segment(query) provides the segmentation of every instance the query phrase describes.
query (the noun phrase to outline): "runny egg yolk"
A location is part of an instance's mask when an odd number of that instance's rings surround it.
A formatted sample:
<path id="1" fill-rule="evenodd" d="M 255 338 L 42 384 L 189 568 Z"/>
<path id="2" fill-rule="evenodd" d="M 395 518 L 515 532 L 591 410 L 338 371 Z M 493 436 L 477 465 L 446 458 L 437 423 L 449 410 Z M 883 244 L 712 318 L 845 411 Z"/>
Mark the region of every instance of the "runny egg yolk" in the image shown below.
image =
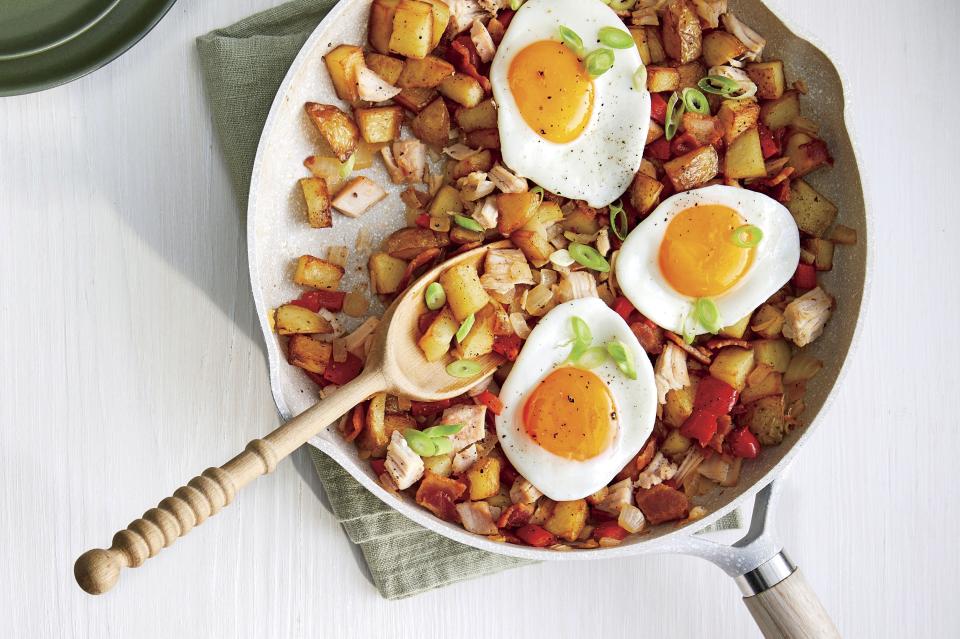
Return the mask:
<path id="1" fill-rule="evenodd" d="M 558 368 L 545 377 L 532 392 L 523 409 L 523 422 L 526 432 L 539 446 L 560 457 L 580 461 L 593 458 L 608 448 L 613 440 L 617 429 L 616 406 L 610 390 L 597 375 L 588 370 L 567 366 Z"/>
<path id="2" fill-rule="evenodd" d="M 670 285 L 681 294 L 696 298 L 720 295 L 734 286 L 749 270 L 754 258 L 754 249 L 740 248 L 731 239 L 734 230 L 746 223 L 737 211 L 726 206 L 709 204 L 691 207 L 678 213 L 667 227 L 660 246 L 659 263 L 662 274 Z"/>
<path id="3" fill-rule="evenodd" d="M 588 124 L 593 107 L 594 86 L 581 60 L 570 49 L 560 42 L 546 40 L 532 43 L 516 54 L 509 66 L 508 80 L 511 93 L 524 120 L 534 131 L 547 140 L 556 143 L 566 143 L 576 139 Z"/>

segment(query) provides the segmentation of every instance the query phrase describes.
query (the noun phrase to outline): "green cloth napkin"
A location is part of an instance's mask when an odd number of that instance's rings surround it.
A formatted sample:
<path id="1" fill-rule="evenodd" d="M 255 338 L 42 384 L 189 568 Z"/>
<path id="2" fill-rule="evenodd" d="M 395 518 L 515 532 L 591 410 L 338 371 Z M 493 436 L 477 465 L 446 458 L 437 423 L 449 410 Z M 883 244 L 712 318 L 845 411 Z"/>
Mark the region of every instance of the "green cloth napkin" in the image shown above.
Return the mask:
<path id="1" fill-rule="evenodd" d="M 240 206 L 246 208 L 250 176 L 261 131 L 276 92 L 294 58 L 315 27 L 335 4 L 337 0 L 293 0 L 196 39 L 215 126 Z M 386 599 L 399 599 L 457 582 L 526 564 L 531 562 L 477 550 L 427 530 L 407 519 L 375 497 L 325 454 L 310 445 L 309 450 L 335 516 L 343 526 L 351 541 L 360 546 L 377 589 Z M 739 513 L 735 510 L 711 529 L 739 528 L 741 524 Z"/>

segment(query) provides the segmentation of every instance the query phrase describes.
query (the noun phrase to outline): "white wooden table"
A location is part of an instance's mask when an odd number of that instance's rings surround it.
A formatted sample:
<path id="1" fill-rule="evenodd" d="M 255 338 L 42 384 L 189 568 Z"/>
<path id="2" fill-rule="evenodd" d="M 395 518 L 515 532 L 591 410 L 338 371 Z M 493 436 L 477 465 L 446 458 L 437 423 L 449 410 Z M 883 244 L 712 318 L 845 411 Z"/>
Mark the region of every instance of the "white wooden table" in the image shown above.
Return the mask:
<path id="1" fill-rule="evenodd" d="M 113 533 L 197 471 L 231 457 L 245 442 L 277 424 L 248 285 L 243 225 L 214 141 L 192 38 L 273 4 L 274 0 L 180 1 L 159 26 L 123 58 L 78 82 L 36 95 L 0 100 L 0 557 L 0 613 L 6 637 L 120 637 L 455 636 L 742 637 L 756 634 L 732 582 L 710 565 L 691 558 L 660 557 L 529 567 L 399 602 L 384 602 L 368 581 L 362 561 L 331 517 L 305 452 L 241 494 L 234 505 L 140 569 L 125 573 L 118 589 L 99 599 L 84 595 L 72 581 L 72 561 L 84 549 L 105 544 Z M 863 337 L 837 403 L 791 473 L 779 522 L 785 542 L 847 637 L 944 637 L 960 635 L 960 606 L 955 603 L 960 519 L 957 341 L 960 216 L 956 211 L 958 196 L 956 35 L 960 26 L 959 5 L 951 0 L 924 0 L 885 15 L 872 0 L 771 0 L 770 5 L 817 37 L 847 74 L 872 211 L 876 264 Z"/>

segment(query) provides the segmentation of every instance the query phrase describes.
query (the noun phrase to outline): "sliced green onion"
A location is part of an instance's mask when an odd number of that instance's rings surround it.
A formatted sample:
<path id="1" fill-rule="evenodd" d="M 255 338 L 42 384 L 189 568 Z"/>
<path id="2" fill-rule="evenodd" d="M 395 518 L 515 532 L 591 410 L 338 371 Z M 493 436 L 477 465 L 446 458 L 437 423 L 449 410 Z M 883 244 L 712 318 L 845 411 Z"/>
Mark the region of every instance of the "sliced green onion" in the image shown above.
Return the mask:
<path id="1" fill-rule="evenodd" d="M 677 93 L 673 93 L 668 101 L 665 119 L 665 136 L 667 140 L 671 140 L 677 133 L 685 109 L 685 105 Z"/>
<path id="2" fill-rule="evenodd" d="M 698 298 L 694 304 L 693 316 L 696 321 L 708 331 L 715 334 L 720 330 L 719 319 L 719 311 L 714 301 L 708 298 Z"/>
<path id="3" fill-rule="evenodd" d="M 436 438 L 431 440 L 436 448 L 434 455 L 447 455 L 453 451 L 453 442 L 448 438 L 442 437 L 440 438 Z"/>
<path id="4" fill-rule="evenodd" d="M 462 430 L 465 424 L 439 424 L 420 431 L 425 435 L 432 438 L 446 437 L 456 434 Z"/>
<path id="5" fill-rule="evenodd" d="M 633 76 L 633 88 L 638 91 L 644 91 L 647 87 L 647 77 L 648 75 L 646 67 L 647 66 L 641 65 L 635 72 Z"/>
<path id="6" fill-rule="evenodd" d="M 429 310 L 438 310 L 443 307 L 446 301 L 446 295 L 442 285 L 438 282 L 433 282 L 425 289 L 425 304 Z"/>
<path id="7" fill-rule="evenodd" d="M 435 442 L 428 436 L 422 432 L 411 428 L 403 430 L 403 435 L 411 449 L 416 453 L 422 457 L 429 457 L 437 454 L 437 448 Z"/>
<path id="8" fill-rule="evenodd" d="M 340 164 L 339 170 L 339 174 L 341 178 L 345 178 L 353 171 L 356 159 L 356 152 L 349 157 L 347 161 Z"/>
<path id="9" fill-rule="evenodd" d="M 465 229 L 476 232 L 483 232 L 484 230 L 482 226 L 474 219 L 460 214 L 454 214 L 453 217 L 455 223 L 459 226 Z"/>
<path id="10" fill-rule="evenodd" d="M 532 193 L 538 196 L 540 202 L 542 203 L 544 198 L 544 194 L 545 192 L 543 188 L 539 186 L 536 186 L 529 190 Z"/>
<path id="11" fill-rule="evenodd" d="M 741 89 L 738 83 L 732 79 L 717 75 L 710 75 L 700 80 L 697 86 L 704 92 L 729 97 L 741 91 Z"/>
<path id="12" fill-rule="evenodd" d="M 601 44 L 616 49 L 626 49 L 636 45 L 630 33 L 621 29 L 607 26 L 599 29 L 598 35 L 598 39 Z"/>
<path id="13" fill-rule="evenodd" d="M 584 49 L 582 40 L 578 34 L 568 27 L 561 25 L 558 29 L 560 37 L 563 43 L 575 53 L 578 57 L 583 55 Z"/>
<path id="14" fill-rule="evenodd" d="M 623 207 L 622 202 L 619 200 L 609 205 L 609 218 L 610 226 L 613 231 L 615 236 L 622 241 L 625 240 L 629 230 L 627 216 Z"/>
<path id="15" fill-rule="evenodd" d="M 462 360 L 457 360 L 446 366 L 445 371 L 453 377 L 464 378 L 474 377 L 482 371 L 482 365 L 478 362 L 471 360 Z"/>
<path id="16" fill-rule="evenodd" d="M 636 4 L 637 0 L 611 0 L 608 2 L 604 2 L 616 11 L 627 11 L 632 9 Z"/>
<path id="17" fill-rule="evenodd" d="M 597 346 L 588 349 L 573 362 L 577 367 L 587 369 L 593 369 L 603 364 L 608 357 L 608 353 L 605 347 Z"/>
<path id="18" fill-rule="evenodd" d="M 524 2 L 524 0 L 510 0 L 510 7 L 513 11 L 517 11 L 522 5 Z"/>
<path id="19" fill-rule="evenodd" d="M 462 322 L 455 335 L 456 339 L 458 343 L 462 342 L 469 333 L 475 322 L 475 314 L 471 313 Z"/>
<path id="20" fill-rule="evenodd" d="M 682 335 L 684 343 L 688 345 L 692 345 L 696 337 L 693 332 L 689 330 L 686 326 L 684 326 L 683 335 Z"/>
<path id="21" fill-rule="evenodd" d="M 737 246 L 743 248 L 754 248 L 759 244 L 763 237 L 763 233 L 761 229 L 754 225 L 747 224 L 741 226 L 734 230 L 731 236 L 731 242 Z"/>
<path id="22" fill-rule="evenodd" d="M 687 111 L 705 115 L 710 115 L 710 105 L 703 93 L 697 89 L 691 88 L 685 88 L 682 92 L 682 99 Z"/>
<path id="23" fill-rule="evenodd" d="M 624 343 L 618 340 L 615 340 L 607 343 L 606 348 L 608 353 L 614 361 L 620 371 L 631 379 L 637 379 L 637 373 L 633 353 L 629 350 Z"/>
<path id="24" fill-rule="evenodd" d="M 588 74 L 592 77 L 599 77 L 613 67 L 615 60 L 614 52 L 610 49 L 604 48 L 599 48 L 586 55 L 584 61 Z"/>
<path id="25" fill-rule="evenodd" d="M 591 345 L 593 340 L 592 333 L 587 323 L 581 317 L 573 316 L 571 319 L 572 330 L 574 337 L 572 341 L 573 345 L 567 361 L 576 362 L 580 357 Z"/>
<path id="26" fill-rule="evenodd" d="M 580 264 L 590 269 L 600 272 L 609 272 L 610 268 L 609 262 L 593 247 L 575 242 L 572 242 L 567 249 L 571 257 Z"/>

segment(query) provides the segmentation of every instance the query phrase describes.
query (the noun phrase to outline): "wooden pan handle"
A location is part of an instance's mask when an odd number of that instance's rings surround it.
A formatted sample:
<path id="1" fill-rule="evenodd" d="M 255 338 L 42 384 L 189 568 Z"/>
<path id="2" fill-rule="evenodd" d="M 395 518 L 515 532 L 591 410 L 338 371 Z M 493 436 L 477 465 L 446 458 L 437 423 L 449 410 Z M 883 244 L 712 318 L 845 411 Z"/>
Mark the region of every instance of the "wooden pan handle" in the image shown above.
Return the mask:
<path id="1" fill-rule="evenodd" d="M 82 554 L 74 564 L 74 575 L 81 588 L 91 594 L 101 594 L 111 589 L 118 580 L 122 567 L 137 567 L 230 503 L 240 489 L 258 477 L 273 471 L 277 464 L 321 430 L 372 394 L 386 390 L 386 382 L 380 370 L 366 371 L 354 381 L 340 388 L 335 394 L 287 422 L 263 438 L 251 440 L 241 453 L 218 468 L 209 468 L 189 481 L 114 536 L 110 549 L 92 549 Z"/>
<path id="2" fill-rule="evenodd" d="M 745 597 L 743 600 L 765 638 L 770 639 L 837 639 L 841 637 L 833 622 L 817 596 L 798 569 L 778 583 L 754 596 Z"/>

